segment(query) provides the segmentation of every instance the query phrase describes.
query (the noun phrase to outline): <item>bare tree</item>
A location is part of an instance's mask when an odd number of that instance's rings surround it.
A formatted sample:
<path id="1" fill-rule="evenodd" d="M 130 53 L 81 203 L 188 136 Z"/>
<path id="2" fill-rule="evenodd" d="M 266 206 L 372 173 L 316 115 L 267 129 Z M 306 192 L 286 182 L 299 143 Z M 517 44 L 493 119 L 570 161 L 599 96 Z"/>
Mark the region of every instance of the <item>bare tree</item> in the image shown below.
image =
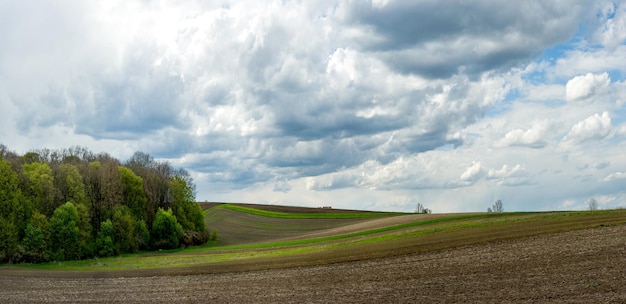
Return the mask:
<path id="1" fill-rule="evenodd" d="M 592 198 L 588 200 L 588 210 L 590 211 L 594 211 L 598 210 L 598 203 L 596 199 Z"/>
<path id="2" fill-rule="evenodd" d="M 418 203 L 416 209 L 415 208 L 415 213 L 424 214 L 428 214 L 432 213 L 432 210 L 427 208 L 420 203 Z"/>
<path id="3" fill-rule="evenodd" d="M 488 207 L 487 212 L 503 212 L 503 206 L 502 201 L 498 199 L 494 204 L 492 207 Z"/>
<path id="4" fill-rule="evenodd" d="M 418 203 L 415 210 L 415 213 L 423 213 L 424 207 L 421 203 Z"/>

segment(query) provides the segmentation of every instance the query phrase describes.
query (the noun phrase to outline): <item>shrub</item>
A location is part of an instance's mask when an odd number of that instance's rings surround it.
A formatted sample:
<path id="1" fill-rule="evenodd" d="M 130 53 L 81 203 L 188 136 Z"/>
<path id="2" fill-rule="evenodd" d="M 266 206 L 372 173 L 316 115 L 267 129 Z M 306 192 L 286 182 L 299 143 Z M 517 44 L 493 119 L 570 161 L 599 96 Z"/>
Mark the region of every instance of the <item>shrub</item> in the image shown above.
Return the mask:
<path id="1" fill-rule="evenodd" d="M 166 210 L 159 208 L 153 222 L 151 234 L 152 247 L 155 249 L 168 249 L 177 248 L 179 245 L 179 241 L 184 235 L 182 227 L 177 221 L 176 217 L 172 213 L 171 209 Z"/>
<path id="2" fill-rule="evenodd" d="M 182 240 L 182 245 L 187 246 L 201 245 L 207 242 L 209 236 L 205 231 L 204 233 L 190 230 L 189 230 L 185 232 L 185 233 Z"/>

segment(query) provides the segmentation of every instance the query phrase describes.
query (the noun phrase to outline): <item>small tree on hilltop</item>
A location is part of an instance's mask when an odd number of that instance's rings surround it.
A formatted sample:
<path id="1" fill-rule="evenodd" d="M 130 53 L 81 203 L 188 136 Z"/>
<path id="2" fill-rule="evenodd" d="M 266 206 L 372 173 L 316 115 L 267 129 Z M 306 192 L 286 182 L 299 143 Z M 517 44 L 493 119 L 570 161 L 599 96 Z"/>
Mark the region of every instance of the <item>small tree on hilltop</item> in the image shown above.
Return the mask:
<path id="1" fill-rule="evenodd" d="M 494 204 L 493 206 L 488 208 L 487 211 L 488 212 L 503 212 L 503 205 L 502 201 L 498 199 Z"/>
<path id="2" fill-rule="evenodd" d="M 415 213 L 422 214 L 430 214 L 432 211 L 424 206 L 420 203 L 418 203 L 416 209 L 415 208 Z"/>
<path id="3" fill-rule="evenodd" d="M 590 211 L 594 211 L 598 210 L 598 203 L 596 199 L 592 198 L 588 200 L 588 210 Z"/>

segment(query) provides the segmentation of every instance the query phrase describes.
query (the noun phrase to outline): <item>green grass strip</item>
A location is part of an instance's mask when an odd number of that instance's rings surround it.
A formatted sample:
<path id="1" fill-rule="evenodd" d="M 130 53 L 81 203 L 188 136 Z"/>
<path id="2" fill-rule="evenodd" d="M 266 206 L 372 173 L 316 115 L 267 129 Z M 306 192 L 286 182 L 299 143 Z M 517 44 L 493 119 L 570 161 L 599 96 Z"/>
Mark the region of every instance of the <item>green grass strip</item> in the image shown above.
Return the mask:
<path id="1" fill-rule="evenodd" d="M 403 215 L 408 213 L 386 212 L 360 212 L 360 211 L 340 213 L 327 212 L 319 213 L 293 213 L 270 211 L 236 205 L 234 204 L 225 204 L 214 207 L 215 208 L 222 208 L 244 213 L 260 216 L 276 218 L 293 219 L 348 219 L 371 218 L 389 216 Z M 206 210 L 212 210 L 213 208 Z"/>

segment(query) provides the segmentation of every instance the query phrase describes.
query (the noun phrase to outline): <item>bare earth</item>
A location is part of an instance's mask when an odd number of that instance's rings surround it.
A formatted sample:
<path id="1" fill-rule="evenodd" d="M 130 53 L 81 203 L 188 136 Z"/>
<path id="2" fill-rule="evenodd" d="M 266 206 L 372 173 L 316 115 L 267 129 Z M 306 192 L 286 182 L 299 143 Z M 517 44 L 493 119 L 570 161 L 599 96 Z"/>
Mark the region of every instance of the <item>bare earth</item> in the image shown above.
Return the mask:
<path id="1" fill-rule="evenodd" d="M 86 278 L 42 277 L 33 274 L 23 275 L 23 270 L 0 267 L 0 303 L 32 303 L 41 302 L 64 303 L 92 302 L 153 303 L 171 302 L 180 303 L 355 303 L 477 303 L 626 303 L 626 225 L 618 225 L 474 245 L 459 248 L 376 259 L 303 267 L 204 274 L 161 276 L 157 271 L 150 277 L 118 277 L 98 278 L 97 272 Z"/>

